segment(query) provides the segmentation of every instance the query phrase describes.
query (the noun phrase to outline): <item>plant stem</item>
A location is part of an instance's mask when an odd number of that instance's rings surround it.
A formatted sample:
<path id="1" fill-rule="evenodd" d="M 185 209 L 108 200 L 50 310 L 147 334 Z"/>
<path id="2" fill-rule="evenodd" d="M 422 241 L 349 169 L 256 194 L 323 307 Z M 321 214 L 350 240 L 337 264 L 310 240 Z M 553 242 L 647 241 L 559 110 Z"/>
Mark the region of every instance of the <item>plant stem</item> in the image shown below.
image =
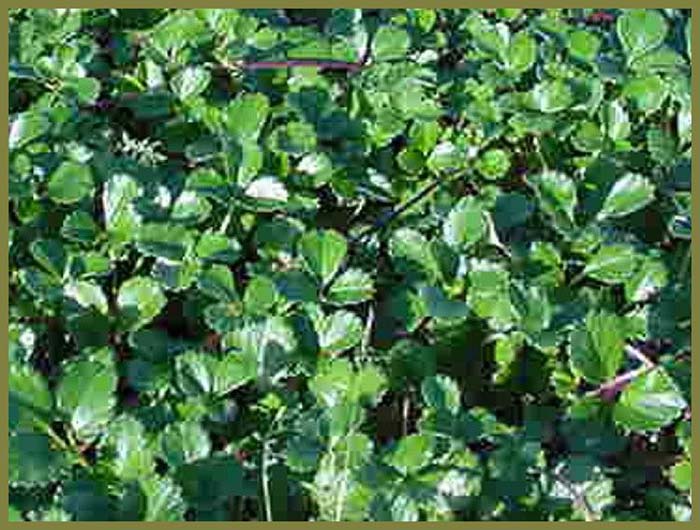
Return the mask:
<path id="1" fill-rule="evenodd" d="M 343 478 L 340 487 L 338 495 L 336 499 L 336 507 L 334 520 L 338 522 L 342 521 L 342 515 L 344 500 L 346 492 L 349 470 L 348 472 L 349 465 L 350 451 L 346 448 L 345 456 L 345 460 L 343 470 Z"/>
<path id="2" fill-rule="evenodd" d="M 270 490 L 269 487 L 268 460 L 269 440 L 266 438 L 263 443 L 262 461 L 261 466 L 262 482 L 264 509 L 266 521 L 273 521 Z"/>
<path id="3" fill-rule="evenodd" d="M 410 197 L 387 215 L 379 219 L 372 225 L 367 227 L 352 239 L 351 243 L 358 243 L 365 237 L 376 230 L 380 230 L 386 226 L 403 213 L 414 206 L 421 201 L 429 196 L 441 186 L 445 184 L 451 183 L 465 175 L 465 172 L 458 172 L 451 177 L 444 179 L 438 179 L 434 180 Z"/>

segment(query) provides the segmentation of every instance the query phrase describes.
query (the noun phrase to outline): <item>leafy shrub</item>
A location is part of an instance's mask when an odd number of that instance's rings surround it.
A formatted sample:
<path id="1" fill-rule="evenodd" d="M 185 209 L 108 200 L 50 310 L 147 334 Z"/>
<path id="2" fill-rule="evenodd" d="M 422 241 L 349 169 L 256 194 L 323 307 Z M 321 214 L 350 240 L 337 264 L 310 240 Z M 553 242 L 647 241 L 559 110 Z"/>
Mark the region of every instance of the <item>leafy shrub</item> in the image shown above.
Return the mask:
<path id="1" fill-rule="evenodd" d="M 10 11 L 10 518 L 34 520 L 688 520 L 690 516 L 690 18 L 684 10 L 495 9 L 487 10 L 212 10 L 16 9 Z"/>

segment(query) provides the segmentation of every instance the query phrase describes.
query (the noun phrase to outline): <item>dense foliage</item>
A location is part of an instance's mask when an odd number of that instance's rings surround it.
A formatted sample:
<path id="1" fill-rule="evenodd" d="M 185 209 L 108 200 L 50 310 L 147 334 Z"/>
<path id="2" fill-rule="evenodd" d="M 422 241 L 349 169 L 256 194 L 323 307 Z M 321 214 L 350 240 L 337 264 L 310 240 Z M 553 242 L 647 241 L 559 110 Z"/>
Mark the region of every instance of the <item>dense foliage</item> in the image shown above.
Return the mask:
<path id="1" fill-rule="evenodd" d="M 10 372 L 10 518 L 30 520 L 687 520 L 690 515 L 690 17 L 684 10 L 495 9 L 487 10 L 210 10 L 16 9 L 10 11 Z"/>

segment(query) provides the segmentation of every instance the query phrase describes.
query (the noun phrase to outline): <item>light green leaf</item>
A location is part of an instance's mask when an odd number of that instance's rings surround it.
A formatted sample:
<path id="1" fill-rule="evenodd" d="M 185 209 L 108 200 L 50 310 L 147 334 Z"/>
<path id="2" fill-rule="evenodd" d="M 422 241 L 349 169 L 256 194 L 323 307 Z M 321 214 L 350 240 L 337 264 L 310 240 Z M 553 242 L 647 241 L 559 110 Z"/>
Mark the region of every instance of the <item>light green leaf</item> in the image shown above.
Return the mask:
<path id="1" fill-rule="evenodd" d="M 405 57 L 410 45 L 410 36 L 406 31 L 400 28 L 388 25 L 381 25 L 373 39 L 372 46 L 372 56 L 375 60 L 380 61 L 401 58 Z"/>
<path id="2" fill-rule="evenodd" d="M 476 164 L 476 168 L 483 177 L 489 180 L 496 180 L 505 176 L 508 172 L 510 168 L 510 159 L 506 151 L 499 149 L 490 149 L 481 155 Z"/>
<path id="3" fill-rule="evenodd" d="M 433 445 L 432 439 L 428 435 L 422 434 L 411 434 L 400 439 L 397 448 L 388 456 L 387 463 L 399 471 L 403 474 L 408 475 L 412 474 L 429 464 L 432 457 Z"/>
<path id="4" fill-rule="evenodd" d="M 135 418 L 124 415 L 117 418 L 110 424 L 107 436 L 108 442 L 115 452 L 113 467 L 115 474 L 125 480 L 135 480 L 148 475 L 152 472 L 154 464 L 153 453 L 147 442 L 146 435 L 143 425 Z"/>
<path id="5" fill-rule="evenodd" d="M 347 241 L 343 235 L 333 230 L 323 230 L 321 231 L 311 231 L 304 234 L 300 239 L 298 243 L 298 251 L 309 270 L 313 273 L 324 283 L 328 282 L 336 273 L 341 265 L 347 253 L 348 247 Z"/>
<path id="6" fill-rule="evenodd" d="M 326 354 L 331 355 L 336 354 L 356 346 L 362 340 L 363 324 L 359 317 L 352 312 L 341 310 L 329 315 L 321 317 L 315 321 L 315 326 L 318 337 L 320 351 Z"/>
<path id="7" fill-rule="evenodd" d="M 617 34 L 629 60 L 649 52 L 661 45 L 668 33 L 668 26 L 663 16 L 657 9 L 628 9 L 617 19 L 616 26 Z"/>
<path id="8" fill-rule="evenodd" d="M 687 404 L 674 381 L 664 369 L 657 368 L 638 377 L 628 385 L 622 393 L 614 409 L 614 420 L 619 425 L 634 432 L 652 432 L 662 428 L 669 424 L 681 415 Z"/>
<path id="9" fill-rule="evenodd" d="M 571 363 L 575 370 L 591 383 L 598 384 L 610 379 L 615 376 L 623 361 L 626 335 L 624 321 L 616 315 L 606 312 L 592 312 L 586 318 L 585 329 L 576 329 L 571 336 Z"/>
<path id="10" fill-rule="evenodd" d="M 169 466 L 176 468 L 184 464 L 193 462 L 208 457 L 211 451 L 211 442 L 207 433 L 200 424 L 194 421 L 185 421 L 168 425 L 159 437 L 161 451 L 164 458 Z"/>
<path id="11" fill-rule="evenodd" d="M 56 202 L 62 204 L 70 204 L 79 201 L 92 193 L 94 184 L 92 174 L 90 169 L 87 165 L 70 161 L 62 163 L 51 175 L 47 188 L 48 192 L 48 196 Z"/>
<path id="12" fill-rule="evenodd" d="M 629 115 L 619 100 L 615 100 L 603 108 L 607 135 L 614 141 L 622 140 L 628 137 L 631 130 L 631 126 L 629 120 Z"/>
<path id="13" fill-rule="evenodd" d="M 137 181 L 129 175 L 121 173 L 115 173 L 105 184 L 102 199 L 106 229 L 117 243 L 125 242 L 134 238 L 141 220 L 132 202 L 141 195 L 142 191 Z"/>
<path id="14" fill-rule="evenodd" d="M 511 38 L 508 48 L 507 57 L 507 68 L 514 73 L 519 74 L 526 72 L 532 67 L 536 59 L 537 47 L 535 40 L 525 31 L 520 31 Z"/>
<path id="15" fill-rule="evenodd" d="M 444 241 L 453 248 L 459 251 L 465 251 L 482 239 L 486 231 L 485 214 L 481 206 L 474 197 L 470 196 L 461 199 L 452 209 L 445 220 L 442 229 Z"/>
<path id="16" fill-rule="evenodd" d="M 17 114 L 11 122 L 9 134 L 9 147 L 10 151 L 23 147 L 44 135 L 50 129 L 50 123 L 46 116 L 38 112 L 30 111 Z"/>
<path id="17" fill-rule="evenodd" d="M 563 80 L 552 80 L 542 81 L 535 86 L 531 94 L 533 107 L 543 113 L 556 113 L 565 110 L 571 106 L 573 102 L 573 95 L 569 86 Z"/>
<path id="18" fill-rule="evenodd" d="M 534 186 L 539 201 L 539 205 L 546 214 L 552 217 L 556 225 L 564 229 L 569 229 L 574 224 L 574 213 L 577 203 L 577 199 L 576 186 L 573 180 L 561 173 L 551 171 L 547 171 L 532 177 L 531 182 Z"/>
<path id="19" fill-rule="evenodd" d="M 68 284 L 64 287 L 64 294 L 69 298 L 73 299 L 81 306 L 85 308 L 95 307 L 101 314 L 108 314 L 108 302 L 106 297 L 101 288 L 97 285 L 93 283 L 85 281 L 75 281 Z"/>
<path id="20" fill-rule="evenodd" d="M 623 217 L 632 213 L 646 206 L 654 200 L 655 187 L 647 178 L 637 174 L 628 173 L 615 182 L 607 196 L 602 208 L 597 215 L 597 219 L 614 218 Z"/>
<path id="21" fill-rule="evenodd" d="M 155 280 L 145 277 L 136 276 L 127 280 L 120 286 L 117 298 L 117 305 L 121 311 L 121 315 L 125 324 L 132 329 L 136 329 L 145 325 L 155 318 L 166 304 L 167 300 L 162 291 L 159 285 Z"/>
<path id="22" fill-rule="evenodd" d="M 622 244 L 605 245 L 595 254 L 589 259 L 582 274 L 603 282 L 610 283 L 619 283 L 623 282 L 635 273 L 639 262 L 639 258 L 631 246 Z"/>
<path id="23" fill-rule="evenodd" d="M 455 381 L 449 377 L 444 375 L 436 375 L 424 379 L 421 386 L 421 392 L 423 399 L 429 407 L 439 411 L 446 411 L 453 415 L 457 413 L 461 406 L 461 393 L 459 387 Z"/>
<path id="24" fill-rule="evenodd" d="M 595 34 L 585 30 L 575 30 L 570 33 L 567 38 L 567 47 L 572 57 L 587 62 L 591 62 L 595 60 L 601 45 L 600 38 Z"/>
<path id="25" fill-rule="evenodd" d="M 136 241 L 136 245 L 140 252 L 148 256 L 160 257 L 172 262 L 179 262 L 183 260 L 191 247 L 193 246 L 193 239 L 191 234 L 184 226 L 160 223 L 151 223 L 142 225 L 138 231 Z"/>
<path id="26" fill-rule="evenodd" d="M 264 315 L 270 311 L 277 301 L 278 295 L 275 283 L 269 278 L 265 276 L 256 276 L 251 279 L 246 287 L 243 300 L 244 306 L 246 311 L 251 314 Z"/>
<path id="27" fill-rule="evenodd" d="M 240 139 L 246 139 L 257 140 L 260 133 L 267 119 L 269 108 L 269 103 L 267 97 L 261 93 L 245 94 L 239 98 L 230 103 L 224 114 L 224 122 L 229 133 Z"/>
<path id="28" fill-rule="evenodd" d="M 631 100 L 638 110 L 647 113 L 658 111 L 668 95 L 668 91 L 665 83 L 659 75 L 643 75 L 643 76 L 632 78 L 623 86 L 623 96 Z"/>
<path id="29" fill-rule="evenodd" d="M 62 374 L 56 390 L 56 399 L 58 408 L 70 418 L 70 424 L 80 439 L 90 441 L 101 433 L 107 423 L 111 418 L 113 409 L 116 404 L 116 393 L 117 377 L 111 351 L 106 349 L 89 357 L 69 361 L 63 368 Z"/>
<path id="30" fill-rule="evenodd" d="M 170 84 L 174 93 L 183 101 L 199 95 L 207 89 L 211 79 L 211 74 L 205 68 L 196 66 L 189 66 L 177 73 L 172 80 Z"/>
<path id="31" fill-rule="evenodd" d="M 371 275 L 359 269 L 353 269 L 351 268 L 343 272 L 338 278 L 334 280 L 329 289 L 327 297 L 330 302 L 337 305 L 350 305 L 360 303 L 371 299 L 374 294 L 374 283 Z"/>

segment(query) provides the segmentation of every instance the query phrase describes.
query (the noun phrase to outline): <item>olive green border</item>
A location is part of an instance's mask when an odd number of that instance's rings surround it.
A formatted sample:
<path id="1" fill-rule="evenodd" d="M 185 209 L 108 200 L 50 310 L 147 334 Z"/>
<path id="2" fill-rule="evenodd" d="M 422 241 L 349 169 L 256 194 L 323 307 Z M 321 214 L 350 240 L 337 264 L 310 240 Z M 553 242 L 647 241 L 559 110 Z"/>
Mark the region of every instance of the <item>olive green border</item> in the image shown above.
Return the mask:
<path id="1" fill-rule="evenodd" d="M 34 525 L 46 528 L 73 525 L 88 529 L 99 528 L 130 529 L 144 524 L 151 528 L 164 530 L 180 525 L 191 525 L 222 528 L 236 524 L 259 528 L 264 525 L 275 525 L 289 530 L 307 528 L 308 522 L 248 522 L 244 523 L 220 522 L 133 522 L 54 523 L 50 522 L 8 522 L 8 393 L 8 364 L 9 274 L 8 243 L 9 229 L 0 230 L 0 270 L 3 274 L 0 283 L 0 342 L 3 348 L 0 357 L 0 445 L 0 484 L 2 491 L 0 502 L 0 528 L 18 528 L 22 525 Z M 377 1 L 307 0 L 267 1 L 262 5 L 254 0 L 231 2 L 223 0 L 203 0 L 199 2 L 184 0 L 113 0 L 107 4 L 92 0 L 57 1 L 53 0 L 10 0 L 0 15 L 0 49 L 8 50 L 8 8 L 163 8 L 168 7 L 191 8 L 256 8 L 295 7 L 304 8 L 359 7 L 377 8 Z M 494 0 L 465 2 L 447 1 L 383 0 L 380 7 L 467 8 L 523 7 L 534 8 L 561 8 L 565 7 L 588 8 L 687 8 L 695 12 L 693 0 L 670 1 L 619 0 L 612 5 L 610 1 L 582 0 L 575 2 L 544 0 L 525 6 L 513 1 Z M 345 528 L 367 526 L 383 529 L 414 525 L 435 528 L 480 527 L 534 530 L 543 526 L 570 529 L 583 529 L 584 522 L 556 522 L 544 525 L 540 522 L 510 522 L 380 523 L 320 523 L 312 523 L 317 528 Z M 643 529 L 656 529 L 685 524 L 686 528 L 700 527 L 699 501 L 700 489 L 700 432 L 695 432 L 692 441 L 692 460 L 696 468 L 692 483 L 694 509 L 690 523 L 662 522 L 596 522 L 596 528 Z M 692 99 L 695 103 L 692 114 L 692 177 L 691 190 L 700 171 L 698 114 L 700 102 L 700 77 L 692 76 Z M 2 52 L 0 59 L 0 79 L 1 89 L 0 128 L 8 131 L 9 109 L 8 52 Z M 700 326 L 691 326 L 692 368 L 692 403 L 700 403 L 700 361 L 694 351 L 700 343 Z M 8 203 L 8 146 L 4 141 L 0 143 L 0 202 Z M 700 240 L 700 194 L 692 194 L 692 241 Z M 692 61 L 694 68 L 700 54 L 700 24 L 694 23 L 692 27 Z M 697 285 L 700 280 L 700 248 L 692 247 L 692 284 Z M 694 323 L 697 308 L 700 304 L 700 289 L 693 289 L 691 321 Z M 0 227 L 9 227 L 9 208 L 1 208 L 0 213 Z M 693 421 L 696 431 L 700 421 Z"/>

